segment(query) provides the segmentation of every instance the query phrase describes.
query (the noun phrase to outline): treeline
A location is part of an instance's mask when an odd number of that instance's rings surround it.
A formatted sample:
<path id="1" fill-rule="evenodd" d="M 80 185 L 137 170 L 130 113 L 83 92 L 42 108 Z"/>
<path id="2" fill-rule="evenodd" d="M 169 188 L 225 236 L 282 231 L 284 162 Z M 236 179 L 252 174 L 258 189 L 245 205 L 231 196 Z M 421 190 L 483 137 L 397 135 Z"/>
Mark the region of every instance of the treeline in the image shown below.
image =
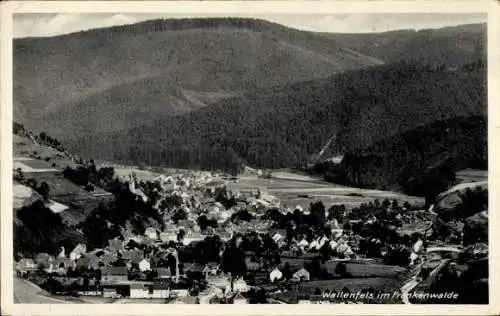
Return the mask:
<path id="1" fill-rule="evenodd" d="M 39 143 L 55 149 L 61 152 L 65 152 L 66 150 L 62 144 L 55 138 L 53 138 L 44 132 L 42 132 L 38 135 L 35 134 L 28 129 L 22 124 L 13 121 L 13 134 L 26 137 L 33 137 L 33 139 Z"/>
<path id="2" fill-rule="evenodd" d="M 291 85 L 283 89 L 246 95 L 226 100 L 186 115 L 174 117 L 163 117 L 150 125 L 102 137 L 83 137 L 76 142 L 75 149 L 88 155 L 132 163 L 141 163 L 182 168 L 219 169 L 236 171 L 241 164 L 270 168 L 295 167 L 303 165 L 310 155 L 318 152 L 332 135 L 337 134 L 340 150 L 350 151 L 369 146 L 375 142 L 429 123 L 458 116 L 481 115 L 486 113 L 484 68 L 480 66 L 451 72 L 423 65 L 410 65 L 402 63 L 381 66 L 337 75 L 329 79 Z"/>
<path id="3" fill-rule="evenodd" d="M 22 208 L 16 211 L 16 217 L 21 223 L 15 221 L 14 228 L 14 252 L 15 256 L 21 254 L 24 256 L 32 257 L 39 253 L 44 253 L 55 254 L 59 253 L 61 246 L 70 251 L 79 243 L 85 241 L 86 237 L 77 231 L 64 224 L 60 215 L 55 213 L 44 205 L 43 201 L 39 200 L 31 205 Z"/>
<path id="4" fill-rule="evenodd" d="M 88 163 L 79 165 L 75 168 L 67 166 L 63 171 L 63 176 L 74 183 L 78 185 L 84 186 L 87 191 L 94 191 L 94 185 L 102 187 L 106 189 L 112 189 L 116 182 L 114 168 L 112 167 L 102 167 L 98 169 L 95 164 L 94 160 L 91 159 Z"/>
<path id="5" fill-rule="evenodd" d="M 471 116 L 469 117 L 459 117 L 426 125 L 379 142 L 365 149 L 348 152 L 340 165 L 326 162 L 320 163 L 315 166 L 315 171 L 323 174 L 328 181 L 362 187 L 384 189 L 401 190 L 408 194 L 427 197 L 430 203 L 434 202 L 436 195 L 444 191 L 456 182 L 455 172 L 461 169 L 468 168 L 487 169 L 487 118 L 483 116 Z"/>

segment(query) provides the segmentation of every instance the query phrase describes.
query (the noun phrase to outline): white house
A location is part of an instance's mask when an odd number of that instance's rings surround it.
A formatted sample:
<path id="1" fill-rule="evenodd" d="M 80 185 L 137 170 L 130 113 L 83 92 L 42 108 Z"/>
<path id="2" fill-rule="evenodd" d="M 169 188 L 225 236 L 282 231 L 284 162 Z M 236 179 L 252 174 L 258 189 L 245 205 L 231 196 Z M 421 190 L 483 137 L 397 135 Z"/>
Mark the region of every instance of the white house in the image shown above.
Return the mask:
<path id="1" fill-rule="evenodd" d="M 308 240 L 302 239 L 298 244 L 299 247 L 303 250 L 310 245 L 309 244 L 307 241 Z"/>
<path id="2" fill-rule="evenodd" d="M 270 272 L 270 281 L 273 282 L 274 282 L 281 279 L 283 276 L 282 272 L 277 268 L 276 268 Z"/>
<path id="3" fill-rule="evenodd" d="M 420 238 L 413 246 L 413 250 L 415 253 L 419 253 L 422 248 L 423 244 L 423 242 Z"/>
<path id="4" fill-rule="evenodd" d="M 149 271 L 151 270 L 151 266 L 149 261 L 148 259 L 144 259 L 139 262 L 139 267 L 140 271 L 145 272 L 145 271 Z"/>
<path id="5" fill-rule="evenodd" d="M 168 283 L 156 283 L 152 284 L 148 283 L 139 282 L 130 284 L 130 298 L 154 299 L 159 299 L 166 298 L 170 297 L 170 289 Z"/>
<path id="6" fill-rule="evenodd" d="M 70 259 L 74 261 L 75 261 L 82 257 L 82 255 L 86 253 L 86 245 L 84 244 L 78 244 L 70 254 Z"/>
<path id="7" fill-rule="evenodd" d="M 237 293 L 239 292 L 241 293 L 248 292 L 250 289 L 246 282 L 241 278 L 233 282 L 233 291 Z"/>
<path id="8" fill-rule="evenodd" d="M 334 248 L 335 250 L 338 244 L 335 240 L 331 240 L 329 244 L 331 249 L 333 250 Z"/>
<path id="9" fill-rule="evenodd" d="M 309 281 L 310 279 L 310 273 L 306 270 L 303 268 L 293 274 L 292 279 L 295 281 Z"/>
<path id="10" fill-rule="evenodd" d="M 317 240 L 313 240 L 309 245 L 310 248 L 312 249 L 316 249 L 318 244 Z"/>
<path id="11" fill-rule="evenodd" d="M 171 290 L 170 291 L 170 297 L 185 297 L 189 296 L 189 293 L 187 289 L 173 289 Z"/>
<path id="12" fill-rule="evenodd" d="M 159 237 L 158 231 L 153 227 L 150 227 L 146 228 L 144 235 L 153 240 L 157 240 Z"/>
<path id="13" fill-rule="evenodd" d="M 242 295 L 239 293 L 237 293 L 233 298 L 233 304 L 248 304 L 248 299 L 247 299 Z"/>
<path id="14" fill-rule="evenodd" d="M 286 237 L 282 236 L 278 231 L 277 233 L 273 235 L 272 239 L 277 243 L 284 239 Z"/>
<path id="15" fill-rule="evenodd" d="M 419 256 L 414 252 L 413 251 L 410 255 L 410 265 L 413 265 L 418 258 Z"/>

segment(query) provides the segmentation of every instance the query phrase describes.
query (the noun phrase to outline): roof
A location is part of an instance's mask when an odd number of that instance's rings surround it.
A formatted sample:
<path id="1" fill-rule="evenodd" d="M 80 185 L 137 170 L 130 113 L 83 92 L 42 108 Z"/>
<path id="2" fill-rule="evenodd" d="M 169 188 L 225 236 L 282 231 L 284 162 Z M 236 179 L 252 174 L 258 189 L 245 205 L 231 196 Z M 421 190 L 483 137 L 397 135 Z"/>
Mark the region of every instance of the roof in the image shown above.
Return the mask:
<path id="1" fill-rule="evenodd" d="M 124 244 L 123 241 L 116 239 L 112 239 L 114 240 L 108 240 L 109 247 L 111 251 L 115 252 L 123 249 L 124 248 Z"/>
<path id="2" fill-rule="evenodd" d="M 111 275 L 128 275 L 128 271 L 127 267 L 123 266 L 120 266 L 116 267 L 104 267 L 101 269 L 102 273 L 102 274 Z"/>
<path id="3" fill-rule="evenodd" d="M 170 276 L 171 274 L 171 272 L 169 268 L 157 268 L 156 270 L 158 274 L 158 276 Z"/>
<path id="4" fill-rule="evenodd" d="M 194 263 L 188 266 L 189 267 L 184 268 L 185 271 L 198 272 L 203 272 L 205 266 L 204 266 L 200 264 Z"/>

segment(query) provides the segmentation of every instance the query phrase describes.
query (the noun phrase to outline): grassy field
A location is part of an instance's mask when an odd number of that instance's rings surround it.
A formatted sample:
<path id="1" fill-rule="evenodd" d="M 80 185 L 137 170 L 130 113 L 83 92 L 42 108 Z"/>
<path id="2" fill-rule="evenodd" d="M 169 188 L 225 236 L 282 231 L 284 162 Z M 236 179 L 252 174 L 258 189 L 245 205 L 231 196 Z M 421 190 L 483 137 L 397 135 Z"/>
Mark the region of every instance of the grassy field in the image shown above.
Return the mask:
<path id="1" fill-rule="evenodd" d="M 354 262 L 346 261 L 332 260 L 327 262 L 323 265 L 327 271 L 335 275 L 335 269 L 339 262 L 344 262 L 349 273 L 356 277 L 390 277 L 392 278 L 404 274 L 407 269 L 403 267 L 370 262 Z M 282 264 L 288 263 L 293 271 L 302 268 L 307 263 L 311 261 L 311 259 L 305 258 L 281 258 Z"/>
<path id="2" fill-rule="evenodd" d="M 466 169 L 456 172 L 456 176 L 459 181 L 462 182 L 476 182 L 488 180 L 488 171 L 486 170 L 470 169 Z"/>
<path id="3" fill-rule="evenodd" d="M 100 188 L 96 187 L 94 192 L 88 192 L 83 188 L 66 179 L 59 172 L 36 172 L 32 173 L 25 173 L 25 178 L 34 178 L 38 184 L 46 181 L 50 188 L 49 197 L 50 199 L 69 207 L 69 208 L 59 213 L 63 220 L 71 224 L 75 224 L 85 219 L 88 214 L 102 202 L 108 201 L 113 198 L 112 194 Z"/>
<path id="4" fill-rule="evenodd" d="M 46 181 L 50 188 L 50 192 L 49 194 L 51 198 L 59 199 L 63 199 L 67 201 L 67 197 L 76 198 L 87 198 L 93 195 L 106 194 L 107 192 L 100 188 L 96 187 L 94 192 L 90 193 L 86 191 L 83 187 L 75 184 L 62 176 L 60 172 L 36 172 L 32 173 L 25 173 L 25 178 L 34 178 L 37 182 L 39 184 Z"/>
<path id="5" fill-rule="evenodd" d="M 236 183 L 230 183 L 228 187 L 245 192 L 260 189 L 266 191 L 270 194 L 279 198 L 286 207 L 293 207 L 300 205 L 306 208 L 310 202 L 321 201 L 328 207 L 335 204 L 344 204 L 348 207 L 355 207 L 376 199 L 382 200 L 386 198 L 391 199 L 396 199 L 402 202 L 407 201 L 413 205 L 420 206 L 424 205 L 424 199 L 419 197 L 414 197 L 395 192 L 362 189 L 332 184 L 320 180 L 302 181 L 288 179 L 268 179 L 253 177 L 240 177 Z"/>
<path id="6" fill-rule="evenodd" d="M 395 277 L 402 273 L 406 271 L 406 269 L 402 267 L 389 265 L 369 263 L 353 263 L 347 262 L 346 267 L 348 272 L 357 277 Z M 335 269 L 339 262 L 332 261 L 325 263 L 325 267 L 329 273 L 335 274 Z"/>

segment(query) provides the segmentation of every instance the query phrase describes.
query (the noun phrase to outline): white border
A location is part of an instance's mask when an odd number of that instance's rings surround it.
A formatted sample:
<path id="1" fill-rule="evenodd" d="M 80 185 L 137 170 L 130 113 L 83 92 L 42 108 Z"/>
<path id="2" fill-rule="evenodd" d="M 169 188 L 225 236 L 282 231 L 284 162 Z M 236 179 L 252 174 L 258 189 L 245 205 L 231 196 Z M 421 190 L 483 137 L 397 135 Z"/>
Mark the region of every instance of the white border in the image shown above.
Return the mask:
<path id="1" fill-rule="evenodd" d="M 321 315 L 325 314 L 390 315 L 481 315 L 500 314 L 499 303 L 500 293 L 498 289 L 500 274 L 498 270 L 499 248 L 499 235 L 493 228 L 492 223 L 498 222 L 499 216 L 494 207 L 500 204 L 498 198 L 494 193 L 497 186 L 498 169 L 495 160 L 495 148 L 499 148 L 497 134 L 500 128 L 499 115 L 499 31 L 499 2 L 491 1 L 291 1 L 135 1 L 31 1 L 21 2 L 15 1 L 1 3 L 0 45 L 1 53 L 1 110 L 0 114 L 1 142 L 0 176 L 3 181 L 0 189 L 1 217 L 1 314 L 6 315 L 157 315 L 167 314 L 178 315 L 231 315 L 235 314 L 248 315 Z M 489 114 L 488 131 L 490 195 L 490 305 L 309 305 L 217 305 L 142 305 L 138 304 L 122 305 L 102 304 L 98 305 L 84 304 L 58 305 L 54 304 L 13 304 L 12 193 L 12 49 L 12 13 L 52 13 L 75 12 L 84 13 L 125 13 L 129 12 L 142 13 L 202 13 L 225 14 L 280 13 L 284 14 L 341 13 L 488 13 L 488 94 Z"/>

